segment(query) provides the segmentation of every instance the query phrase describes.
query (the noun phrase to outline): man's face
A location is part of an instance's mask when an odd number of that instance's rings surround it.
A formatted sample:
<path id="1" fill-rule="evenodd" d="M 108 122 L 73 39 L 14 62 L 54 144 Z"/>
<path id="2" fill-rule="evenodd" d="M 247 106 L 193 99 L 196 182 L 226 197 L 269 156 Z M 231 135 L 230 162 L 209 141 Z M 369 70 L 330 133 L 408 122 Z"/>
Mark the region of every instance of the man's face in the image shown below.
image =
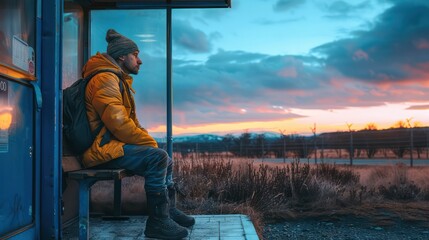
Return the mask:
<path id="1" fill-rule="evenodd" d="M 139 67 L 142 63 L 141 59 L 138 57 L 139 51 L 135 51 L 133 52 L 128 54 L 124 56 L 123 61 L 122 69 L 127 73 L 130 74 L 138 74 L 139 68 Z"/>

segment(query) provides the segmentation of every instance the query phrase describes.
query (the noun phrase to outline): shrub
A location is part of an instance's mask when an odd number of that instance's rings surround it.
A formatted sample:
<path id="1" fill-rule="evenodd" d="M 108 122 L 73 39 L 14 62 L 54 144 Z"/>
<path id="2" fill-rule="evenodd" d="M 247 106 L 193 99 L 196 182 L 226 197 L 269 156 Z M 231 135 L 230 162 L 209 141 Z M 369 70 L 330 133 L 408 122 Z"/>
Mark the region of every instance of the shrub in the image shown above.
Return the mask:
<path id="1" fill-rule="evenodd" d="M 383 185 L 379 186 L 379 190 L 380 194 L 384 196 L 385 198 L 393 200 L 413 200 L 417 197 L 421 190 L 418 186 L 413 183 L 404 183 L 402 184 L 394 184 L 390 185 L 387 187 L 383 186 Z"/>
<path id="2" fill-rule="evenodd" d="M 424 191 L 421 194 L 422 190 L 420 186 L 412 180 L 414 176 L 409 174 L 410 168 L 403 164 L 397 164 L 390 167 L 376 167 L 372 172 L 371 180 L 376 187 L 380 196 L 386 199 L 393 200 L 416 200 L 420 199 L 424 200 L 425 196 Z"/>
<path id="3" fill-rule="evenodd" d="M 188 161 L 176 159 L 175 171 L 176 181 L 188 195 L 186 205 L 196 207 L 198 202 L 206 199 L 219 204 L 246 204 L 256 210 L 262 212 L 288 205 L 289 206 L 311 207 L 322 203 L 326 206 L 338 202 L 345 202 L 346 198 L 355 200 L 356 196 L 351 193 L 346 197 L 345 191 L 348 186 L 355 186 L 360 177 L 349 169 L 342 169 L 333 165 L 323 164 L 311 169 L 310 164 L 303 164 L 296 160 L 289 164 L 272 167 L 265 164 L 257 165 L 253 163 L 218 159 L 209 161 L 204 159 Z M 358 196 L 362 197 L 361 191 Z"/>
<path id="4" fill-rule="evenodd" d="M 350 184 L 353 185 L 359 182 L 359 175 L 355 173 L 350 169 L 343 169 L 338 167 L 334 164 L 327 164 L 323 163 L 317 165 L 314 170 L 314 174 L 320 177 L 325 180 L 327 180 L 339 185 L 346 185 Z"/>
<path id="5" fill-rule="evenodd" d="M 429 186 L 427 186 L 421 191 L 420 192 L 420 193 L 418 197 L 418 198 L 422 200 L 429 201 Z"/>

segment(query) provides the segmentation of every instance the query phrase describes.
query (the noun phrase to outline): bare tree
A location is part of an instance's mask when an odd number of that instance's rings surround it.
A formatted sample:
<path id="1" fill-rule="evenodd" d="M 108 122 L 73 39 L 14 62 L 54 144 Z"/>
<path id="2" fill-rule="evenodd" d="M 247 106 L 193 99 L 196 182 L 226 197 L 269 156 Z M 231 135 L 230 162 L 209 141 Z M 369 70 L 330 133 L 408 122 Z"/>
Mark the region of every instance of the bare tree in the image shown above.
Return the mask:
<path id="1" fill-rule="evenodd" d="M 377 143 L 376 145 L 373 140 L 374 137 L 372 133 L 373 133 L 378 130 L 378 129 L 375 123 L 367 123 L 364 129 L 363 129 L 365 134 L 364 139 L 364 147 L 368 158 L 373 158 L 374 156 L 378 151 Z"/>
<path id="2" fill-rule="evenodd" d="M 313 134 L 314 152 L 314 156 L 315 164 L 317 164 L 317 153 L 316 138 L 316 123 L 314 123 L 314 127 L 312 128 L 310 127 L 311 130 Z"/>
<path id="3" fill-rule="evenodd" d="M 409 129 L 410 127 L 410 166 L 413 167 L 413 150 L 414 146 L 413 142 L 414 142 L 413 132 L 413 128 L 411 124 L 411 122 L 412 118 L 408 118 L 406 119 Z"/>
<path id="4" fill-rule="evenodd" d="M 354 153 L 353 144 L 353 135 L 352 130 L 351 128 L 353 124 L 350 124 L 346 123 L 349 131 L 350 133 L 350 147 L 349 151 L 350 165 L 353 165 L 353 157 Z"/>
<path id="5" fill-rule="evenodd" d="M 376 124 L 371 122 L 372 123 L 367 123 L 364 129 L 365 130 L 377 130 L 378 128 Z"/>
<path id="6" fill-rule="evenodd" d="M 283 163 L 285 163 L 285 156 L 286 148 L 285 150 L 286 142 L 286 134 L 285 136 L 286 130 L 280 130 L 279 128 L 279 131 L 281 135 L 281 137 L 283 141 L 283 149 L 282 151 L 283 155 L 282 153 L 283 157 Z"/>

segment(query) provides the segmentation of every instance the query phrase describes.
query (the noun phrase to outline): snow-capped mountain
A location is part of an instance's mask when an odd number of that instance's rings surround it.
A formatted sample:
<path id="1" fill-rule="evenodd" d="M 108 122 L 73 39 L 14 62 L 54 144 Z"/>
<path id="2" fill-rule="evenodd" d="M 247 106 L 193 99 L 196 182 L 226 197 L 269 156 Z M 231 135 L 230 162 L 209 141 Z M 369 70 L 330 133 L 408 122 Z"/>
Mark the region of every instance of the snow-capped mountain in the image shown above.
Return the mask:
<path id="1" fill-rule="evenodd" d="M 189 135 L 173 136 L 173 142 L 179 143 L 180 142 L 217 142 L 222 141 L 225 136 L 226 135 L 205 134 L 198 134 L 196 135 Z M 259 134 L 264 134 L 265 138 L 268 139 L 272 139 L 279 138 L 280 134 L 272 132 L 263 132 L 259 133 L 250 133 L 252 138 L 256 138 Z M 163 143 L 161 142 L 166 142 L 166 137 L 161 135 L 159 135 L 154 137 L 157 142 Z M 237 134 L 231 134 L 235 137 L 238 138 L 244 133 L 235 133 Z"/>

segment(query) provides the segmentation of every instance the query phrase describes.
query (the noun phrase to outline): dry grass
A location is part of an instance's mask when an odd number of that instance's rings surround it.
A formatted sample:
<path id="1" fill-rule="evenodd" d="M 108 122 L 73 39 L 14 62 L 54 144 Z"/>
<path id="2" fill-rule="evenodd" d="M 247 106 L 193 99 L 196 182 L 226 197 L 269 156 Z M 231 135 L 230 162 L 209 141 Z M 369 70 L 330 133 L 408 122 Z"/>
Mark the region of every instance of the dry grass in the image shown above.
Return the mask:
<path id="1" fill-rule="evenodd" d="M 226 160 L 220 159 L 207 161 L 203 159 L 190 161 L 179 158 L 176 162 L 176 176 L 182 188 L 188 195 L 182 202 L 184 208 L 193 213 L 242 213 L 247 214 L 251 211 L 251 217 L 258 229 L 265 220 L 282 219 L 339 214 L 350 214 L 363 216 L 372 219 L 380 224 L 388 224 L 387 218 L 392 217 L 410 221 L 428 221 L 429 212 L 428 199 L 429 190 L 428 185 L 429 168 L 417 167 L 411 168 L 403 165 L 378 167 L 357 167 L 339 166 L 326 164 L 312 165 L 304 164 L 297 161 L 290 164 L 257 164 L 241 159 L 232 159 Z M 390 212 L 386 217 L 385 211 Z"/>
<path id="2" fill-rule="evenodd" d="M 263 223 L 268 220 L 339 214 L 349 214 L 365 216 L 375 220 L 386 221 L 385 211 L 389 212 L 388 216 L 410 221 L 424 221 L 429 222 L 429 167 L 417 167 L 411 168 L 403 165 L 387 166 L 357 166 L 349 167 L 324 164 L 310 165 L 296 161 L 289 164 L 257 163 L 244 159 L 225 159 L 221 156 L 192 159 L 175 159 L 175 178 L 183 194 L 179 196 L 179 207 L 189 213 L 196 214 L 230 214 L 237 213 L 249 215 L 259 233 L 262 233 Z M 140 214 L 145 212 L 144 182 L 142 178 L 134 177 L 125 179 L 123 186 L 123 200 L 124 212 L 130 214 Z M 93 187 L 92 199 L 94 208 L 100 211 L 108 211 L 107 202 L 113 198 L 113 184 L 100 182 Z"/>

